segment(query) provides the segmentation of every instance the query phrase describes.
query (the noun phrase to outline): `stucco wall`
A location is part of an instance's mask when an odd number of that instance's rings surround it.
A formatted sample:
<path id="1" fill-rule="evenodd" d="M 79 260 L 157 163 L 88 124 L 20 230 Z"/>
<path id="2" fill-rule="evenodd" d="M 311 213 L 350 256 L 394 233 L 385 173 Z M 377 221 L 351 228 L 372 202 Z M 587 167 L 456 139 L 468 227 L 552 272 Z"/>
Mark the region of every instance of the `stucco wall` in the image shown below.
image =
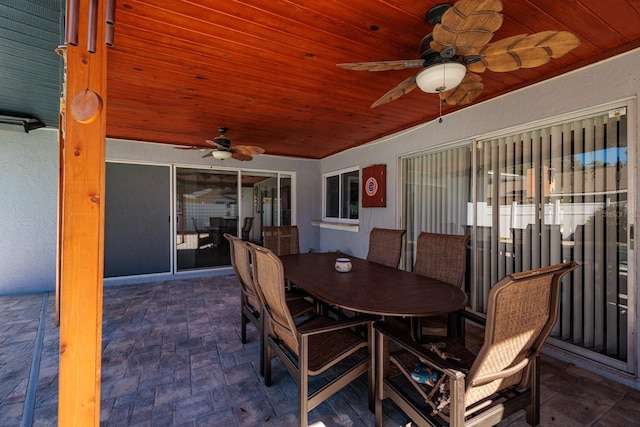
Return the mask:
<path id="1" fill-rule="evenodd" d="M 0 239 L 0 295 L 40 292 L 55 290 L 58 175 L 58 137 L 56 129 L 41 129 L 27 133 L 19 131 L 0 131 L 0 226 L 2 231 Z M 107 159 L 156 164 L 178 164 L 182 166 L 221 166 L 229 168 L 245 168 L 250 170 L 293 172 L 296 176 L 297 218 L 312 218 L 320 209 L 320 201 L 316 196 L 320 194 L 319 161 L 259 155 L 250 163 L 202 159 L 200 151 L 178 150 L 168 146 L 108 139 L 107 144 Z M 298 222 L 300 230 L 300 245 L 305 251 L 311 248 L 317 250 L 317 231 L 307 219 Z M 128 283 L 161 278 L 156 276 L 152 278 L 108 279 L 107 284 Z M 225 269 L 224 274 L 232 273 L 230 269 Z M 194 274 L 211 274 L 199 272 Z"/>
<path id="2" fill-rule="evenodd" d="M 40 291 L 46 289 L 54 290 L 55 282 L 58 170 L 57 130 L 42 129 L 26 133 L 16 126 L 16 131 L 0 131 L 0 295 Z"/>

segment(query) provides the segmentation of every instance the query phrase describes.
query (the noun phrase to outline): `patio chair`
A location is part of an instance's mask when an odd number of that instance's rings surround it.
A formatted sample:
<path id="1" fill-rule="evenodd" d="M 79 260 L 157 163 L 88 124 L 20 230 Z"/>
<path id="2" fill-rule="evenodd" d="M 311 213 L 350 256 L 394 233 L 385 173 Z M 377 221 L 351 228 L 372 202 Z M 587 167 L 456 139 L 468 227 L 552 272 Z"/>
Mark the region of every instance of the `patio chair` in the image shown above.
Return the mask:
<path id="1" fill-rule="evenodd" d="M 470 239 L 470 235 L 458 235 L 421 232 L 418 237 L 416 247 L 416 257 L 413 272 L 419 274 L 439 280 L 461 288 L 463 284 L 466 267 L 466 255 L 467 245 Z"/>
<path id="2" fill-rule="evenodd" d="M 414 273 L 433 278 L 462 289 L 466 269 L 467 245 L 470 239 L 470 235 L 458 235 L 421 232 L 418 237 L 416 247 L 416 257 L 413 270 Z M 440 327 L 448 323 L 447 330 L 451 329 L 451 322 L 445 322 L 445 316 L 439 316 L 432 318 L 412 319 L 412 333 L 415 339 L 419 340 L 422 332 L 422 326 L 425 322 Z"/>
<path id="3" fill-rule="evenodd" d="M 532 425 L 539 424 L 539 380 L 538 357 L 541 348 L 556 322 L 561 278 L 578 266 L 574 261 L 510 275 L 495 284 L 489 293 L 484 342 L 476 356 L 459 342 L 442 336 L 433 336 L 421 345 L 383 322 L 375 322 L 376 335 L 376 426 L 382 426 L 382 399 L 391 398 L 417 425 L 494 425 L 518 410 L 525 409 L 527 422 Z"/>
<path id="4" fill-rule="evenodd" d="M 246 327 L 250 321 L 260 333 L 260 373 L 264 376 L 264 359 L 265 351 L 264 342 L 262 306 L 252 276 L 250 260 L 250 249 L 241 239 L 226 232 L 223 236 L 230 242 L 230 253 L 232 266 L 241 284 L 241 341 L 244 345 L 247 341 L 246 336 Z M 287 306 L 293 318 L 298 318 L 314 311 L 314 305 L 307 301 L 302 294 L 288 294 L 286 301 Z"/>
<path id="5" fill-rule="evenodd" d="M 214 243 L 208 230 L 204 230 L 199 227 L 195 217 L 192 217 L 193 226 L 196 233 L 197 239 L 197 249 L 202 249 L 211 247 Z"/>
<path id="6" fill-rule="evenodd" d="M 369 399 L 371 406 L 373 397 L 373 387 L 369 341 L 372 318 L 361 316 L 346 320 L 338 320 L 331 317 L 318 315 L 296 326 L 286 303 L 284 285 L 284 270 L 280 260 L 271 250 L 249 243 L 254 261 L 254 280 L 260 293 L 268 325 L 265 329 L 266 341 L 266 353 L 264 381 L 267 386 L 271 386 L 271 358 L 277 356 L 298 385 L 298 426 L 308 426 L 308 413 L 325 400 L 366 372 L 369 372 Z M 310 377 L 325 373 L 331 367 L 331 379 L 318 381 L 319 387 L 310 393 Z M 357 326 L 365 329 L 364 333 L 354 330 Z"/>
<path id="7" fill-rule="evenodd" d="M 263 246 L 269 249 L 278 256 L 280 256 L 300 253 L 299 246 L 299 235 L 297 226 L 265 226 L 263 229 Z"/>
<path id="8" fill-rule="evenodd" d="M 402 240 L 406 230 L 377 228 L 373 228 L 370 233 L 369 238 L 369 248 L 367 256 L 367 260 L 391 267 L 396 268 L 398 267 L 401 255 L 402 244 Z"/>

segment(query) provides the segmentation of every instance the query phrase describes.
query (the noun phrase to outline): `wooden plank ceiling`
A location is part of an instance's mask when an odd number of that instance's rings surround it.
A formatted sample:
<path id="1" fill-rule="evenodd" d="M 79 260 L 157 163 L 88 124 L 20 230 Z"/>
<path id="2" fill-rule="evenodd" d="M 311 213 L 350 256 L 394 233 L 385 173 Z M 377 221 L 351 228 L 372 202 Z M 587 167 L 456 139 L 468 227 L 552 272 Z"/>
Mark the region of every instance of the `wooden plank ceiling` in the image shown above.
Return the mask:
<path id="1" fill-rule="evenodd" d="M 438 117 L 439 97 L 417 89 L 397 100 L 373 109 L 369 106 L 388 90 L 416 72 L 412 70 L 378 72 L 352 71 L 336 67 L 336 63 L 406 59 L 418 59 L 419 41 L 432 30 L 424 18 L 426 11 L 439 2 L 431 0 L 235 0 L 214 1 L 208 0 L 117 0 L 114 47 L 108 53 L 108 90 L 107 135 L 111 137 L 189 146 L 206 145 L 204 141 L 218 135 L 217 126 L 226 126 L 233 145 L 256 145 L 264 148 L 267 154 L 293 156 L 318 159 Z M 485 72 L 481 74 L 485 87 L 477 103 L 587 65 L 640 46 L 640 0 L 504 0 L 504 22 L 491 41 L 519 34 L 550 30 L 571 31 L 581 39 L 581 45 L 570 53 L 541 67 L 506 73 Z M 461 107 L 443 106 L 444 115 Z"/>

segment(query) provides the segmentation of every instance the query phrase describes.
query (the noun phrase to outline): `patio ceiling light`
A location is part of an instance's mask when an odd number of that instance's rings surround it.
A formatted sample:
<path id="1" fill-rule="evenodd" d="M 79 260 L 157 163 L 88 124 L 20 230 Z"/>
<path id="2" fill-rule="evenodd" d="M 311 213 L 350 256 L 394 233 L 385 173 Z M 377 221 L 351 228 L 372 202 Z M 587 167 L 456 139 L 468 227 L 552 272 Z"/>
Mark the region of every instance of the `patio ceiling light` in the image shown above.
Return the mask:
<path id="1" fill-rule="evenodd" d="M 423 92 L 432 93 L 440 93 L 458 86 L 466 74 L 466 66 L 457 62 L 444 62 L 435 64 L 424 69 L 416 77 L 416 84 Z"/>
<path id="2" fill-rule="evenodd" d="M 229 159 L 232 155 L 233 154 L 229 151 L 219 150 L 215 150 L 210 154 L 215 158 L 221 160 Z"/>

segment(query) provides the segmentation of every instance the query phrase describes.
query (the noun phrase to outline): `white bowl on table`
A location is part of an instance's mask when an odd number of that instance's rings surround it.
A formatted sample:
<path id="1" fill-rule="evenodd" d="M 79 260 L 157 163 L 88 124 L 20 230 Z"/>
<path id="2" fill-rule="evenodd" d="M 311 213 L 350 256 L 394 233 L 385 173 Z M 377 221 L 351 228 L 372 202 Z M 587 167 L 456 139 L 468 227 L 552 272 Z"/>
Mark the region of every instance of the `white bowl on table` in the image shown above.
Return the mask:
<path id="1" fill-rule="evenodd" d="M 351 271 L 352 267 L 351 261 L 350 258 L 337 258 L 335 262 L 335 267 L 336 271 L 344 273 Z"/>

